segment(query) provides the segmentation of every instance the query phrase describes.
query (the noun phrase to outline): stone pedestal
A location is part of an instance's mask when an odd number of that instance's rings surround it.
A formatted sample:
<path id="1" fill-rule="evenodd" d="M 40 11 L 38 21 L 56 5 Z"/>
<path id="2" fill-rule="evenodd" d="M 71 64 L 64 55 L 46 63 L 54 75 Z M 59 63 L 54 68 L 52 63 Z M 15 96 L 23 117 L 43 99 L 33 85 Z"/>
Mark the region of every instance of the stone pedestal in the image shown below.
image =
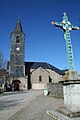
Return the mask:
<path id="1" fill-rule="evenodd" d="M 64 105 L 60 107 L 59 107 L 55 110 L 47 110 L 46 113 L 51 116 L 56 120 L 73 120 L 71 119 L 76 120 L 80 120 L 80 80 L 65 80 L 67 81 L 62 81 L 63 87 L 63 91 L 64 101 Z"/>
<path id="2" fill-rule="evenodd" d="M 71 81 L 73 80 L 66 82 L 64 82 L 63 87 L 64 103 L 64 106 L 68 109 L 73 112 L 80 112 L 80 82 L 78 79 L 77 81 L 75 80 Z"/>

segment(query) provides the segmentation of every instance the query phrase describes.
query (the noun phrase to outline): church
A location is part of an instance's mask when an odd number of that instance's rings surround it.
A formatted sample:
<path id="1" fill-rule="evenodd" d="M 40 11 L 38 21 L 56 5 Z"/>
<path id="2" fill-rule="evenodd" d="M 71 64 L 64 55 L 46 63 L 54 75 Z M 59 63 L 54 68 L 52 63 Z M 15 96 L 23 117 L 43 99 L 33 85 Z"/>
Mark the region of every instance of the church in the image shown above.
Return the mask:
<path id="1" fill-rule="evenodd" d="M 63 76 L 65 73 L 65 71 L 63 70 L 61 70 L 55 67 L 48 63 L 44 62 L 25 62 L 25 33 L 23 31 L 21 23 L 20 18 L 19 18 L 15 27 L 12 33 L 11 34 L 11 40 L 10 57 L 10 62 L 8 62 L 9 79 L 9 81 L 12 86 L 12 90 L 16 91 L 20 90 L 37 89 L 43 89 L 47 87 L 47 83 L 58 83 L 58 82 L 63 80 Z"/>

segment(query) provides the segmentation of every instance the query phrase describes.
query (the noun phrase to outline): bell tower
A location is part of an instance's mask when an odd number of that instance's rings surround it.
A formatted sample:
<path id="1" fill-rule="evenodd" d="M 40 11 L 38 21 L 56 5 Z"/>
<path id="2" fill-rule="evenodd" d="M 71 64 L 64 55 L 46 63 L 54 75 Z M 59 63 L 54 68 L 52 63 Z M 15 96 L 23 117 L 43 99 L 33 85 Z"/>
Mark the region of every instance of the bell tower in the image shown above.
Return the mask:
<path id="1" fill-rule="evenodd" d="M 18 78 L 26 76 L 25 75 L 25 34 L 23 32 L 21 22 L 19 17 L 18 20 L 14 30 L 11 34 L 11 42 L 10 57 L 10 74 L 11 78 L 13 78 L 18 77 Z"/>

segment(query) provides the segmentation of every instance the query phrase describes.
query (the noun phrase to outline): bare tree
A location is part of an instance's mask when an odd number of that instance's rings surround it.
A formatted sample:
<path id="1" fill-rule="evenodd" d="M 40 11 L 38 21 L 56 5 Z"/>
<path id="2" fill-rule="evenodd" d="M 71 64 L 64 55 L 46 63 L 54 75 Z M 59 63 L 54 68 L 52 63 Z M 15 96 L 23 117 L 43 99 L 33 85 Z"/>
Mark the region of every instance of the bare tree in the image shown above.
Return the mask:
<path id="1" fill-rule="evenodd" d="M 6 63 L 7 63 L 6 59 L 5 59 L 3 54 L 1 50 L 0 51 L 0 68 L 6 68 Z"/>

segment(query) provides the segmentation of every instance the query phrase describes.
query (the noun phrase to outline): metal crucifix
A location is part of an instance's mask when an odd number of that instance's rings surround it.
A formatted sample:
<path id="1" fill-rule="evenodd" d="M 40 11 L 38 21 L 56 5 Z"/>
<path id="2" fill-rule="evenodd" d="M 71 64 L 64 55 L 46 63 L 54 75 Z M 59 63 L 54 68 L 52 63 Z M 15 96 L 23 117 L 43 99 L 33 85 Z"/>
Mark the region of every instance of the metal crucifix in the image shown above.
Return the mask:
<path id="1" fill-rule="evenodd" d="M 74 26 L 68 21 L 68 17 L 65 12 L 64 14 L 63 12 L 64 16 L 63 14 L 63 19 L 61 23 L 56 22 L 52 22 L 51 24 L 56 26 L 57 27 L 61 27 L 59 28 L 63 29 L 64 33 L 64 37 L 66 42 L 67 56 L 68 58 L 69 70 L 74 70 L 74 61 L 73 56 L 72 47 L 70 35 L 70 31 L 73 30 L 80 30 L 80 28 L 76 26 Z"/>

